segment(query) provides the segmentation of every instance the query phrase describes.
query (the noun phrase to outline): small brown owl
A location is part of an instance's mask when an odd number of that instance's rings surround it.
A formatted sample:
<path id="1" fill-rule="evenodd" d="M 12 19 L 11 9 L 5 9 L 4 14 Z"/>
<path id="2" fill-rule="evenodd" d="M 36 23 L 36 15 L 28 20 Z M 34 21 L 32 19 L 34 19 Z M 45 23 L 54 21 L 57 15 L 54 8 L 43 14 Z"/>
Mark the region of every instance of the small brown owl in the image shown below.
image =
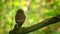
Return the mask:
<path id="1" fill-rule="evenodd" d="M 26 17 L 23 10 L 22 9 L 18 9 L 20 10 L 17 10 L 17 12 L 15 16 L 15 20 L 18 25 L 22 25 L 24 22 L 26 18 Z"/>

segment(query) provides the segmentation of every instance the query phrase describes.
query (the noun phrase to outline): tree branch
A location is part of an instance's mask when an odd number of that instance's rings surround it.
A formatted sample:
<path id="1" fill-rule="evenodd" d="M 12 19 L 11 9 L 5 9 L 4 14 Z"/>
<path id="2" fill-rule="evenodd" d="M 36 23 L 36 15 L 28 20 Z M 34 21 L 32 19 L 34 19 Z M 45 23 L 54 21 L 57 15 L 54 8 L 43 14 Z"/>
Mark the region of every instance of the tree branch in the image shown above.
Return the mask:
<path id="1" fill-rule="evenodd" d="M 37 30 L 41 28 L 49 25 L 52 24 L 59 22 L 60 22 L 60 15 L 56 15 L 58 16 L 55 16 L 51 18 L 46 19 L 43 21 L 36 24 L 29 27 L 23 28 L 22 30 L 22 28 L 15 31 L 19 31 L 17 32 L 15 33 L 21 34 L 26 34 L 33 31 Z M 14 33 L 16 32 L 13 31 L 9 32 L 11 33 L 15 32 Z"/>

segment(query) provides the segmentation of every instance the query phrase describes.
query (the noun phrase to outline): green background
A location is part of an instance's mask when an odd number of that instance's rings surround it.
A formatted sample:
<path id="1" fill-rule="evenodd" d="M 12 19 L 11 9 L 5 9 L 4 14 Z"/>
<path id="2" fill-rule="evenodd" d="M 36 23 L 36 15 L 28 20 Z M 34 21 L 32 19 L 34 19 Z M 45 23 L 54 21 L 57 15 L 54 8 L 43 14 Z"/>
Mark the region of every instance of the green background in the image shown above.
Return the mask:
<path id="1" fill-rule="evenodd" d="M 18 9 L 23 9 L 26 16 L 26 19 L 24 24 L 23 27 L 28 27 L 32 25 L 37 24 L 39 22 L 43 21 L 43 20 L 54 16 L 60 14 L 60 0 L 0 0 L 0 34 L 8 34 L 10 30 L 13 30 L 15 23 L 16 25 L 15 20 L 15 15 Z M 28 34 L 60 34 L 60 23 L 56 23 L 56 24 L 49 25 L 40 29 L 30 33 Z"/>

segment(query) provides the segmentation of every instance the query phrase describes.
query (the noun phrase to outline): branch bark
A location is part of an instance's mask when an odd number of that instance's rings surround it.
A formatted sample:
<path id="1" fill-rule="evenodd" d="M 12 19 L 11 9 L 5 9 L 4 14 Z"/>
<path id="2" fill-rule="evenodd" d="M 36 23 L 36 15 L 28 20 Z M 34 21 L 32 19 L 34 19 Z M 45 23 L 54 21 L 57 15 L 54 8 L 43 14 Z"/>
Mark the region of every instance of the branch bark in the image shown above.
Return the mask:
<path id="1" fill-rule="evenodd" d="M 41 28 L 49 25 L 52 24 L 59 22 L 60 22 L 60 15 L 56 15 L 58 16 L 55 16 L 51 18 L 46 19 L 43 21 L 36 24 L 29 27 L 17 29 L 18 30 L 14 29 L 17 31 L 19 32 L 17 32 L 15 33 L 21 34 L 26 34 L 32 32 Z M 14 30 L 9 33 L 13 34 L 12 33 L 14 34 L 15 32 Z"/>

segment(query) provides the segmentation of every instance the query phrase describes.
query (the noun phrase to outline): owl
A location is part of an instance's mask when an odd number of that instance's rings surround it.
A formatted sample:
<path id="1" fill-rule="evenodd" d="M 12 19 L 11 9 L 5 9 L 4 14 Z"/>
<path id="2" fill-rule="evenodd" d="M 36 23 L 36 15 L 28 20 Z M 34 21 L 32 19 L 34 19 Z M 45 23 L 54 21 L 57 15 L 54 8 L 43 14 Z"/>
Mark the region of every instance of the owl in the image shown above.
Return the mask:
<path id="1" fill-rule="evenodd" d="M 22 9 L 18 9 L 20 10 L 17 10 L 17 12 L 15 16 L 15 20 L 18 25 L 22 25 L 24 22 L 26 18 L 26 17 L 23 10 Z"/>

